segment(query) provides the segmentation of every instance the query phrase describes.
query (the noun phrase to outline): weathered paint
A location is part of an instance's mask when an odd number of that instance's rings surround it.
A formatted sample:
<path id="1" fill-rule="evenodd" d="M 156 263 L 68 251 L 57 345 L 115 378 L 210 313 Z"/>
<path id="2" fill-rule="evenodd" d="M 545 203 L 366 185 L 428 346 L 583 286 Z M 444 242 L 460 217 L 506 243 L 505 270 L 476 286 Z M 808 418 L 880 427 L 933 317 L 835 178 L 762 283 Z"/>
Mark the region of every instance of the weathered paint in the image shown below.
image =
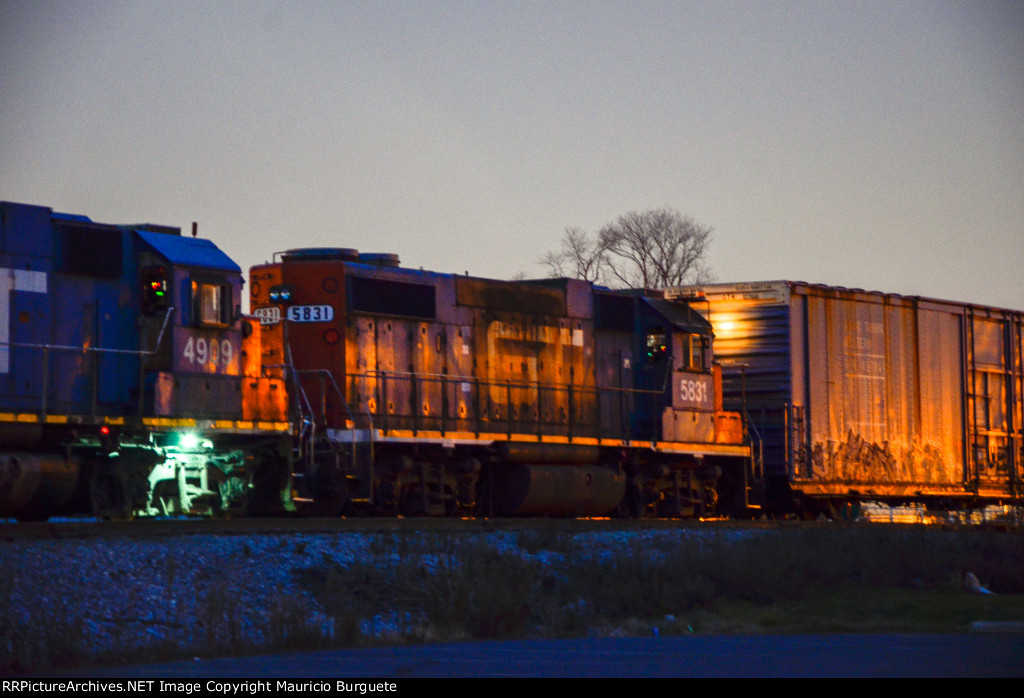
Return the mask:
<path id="1" fill-rule="evenodd" d="M 784 281 L 758 284 L 721 284 L 676 290 L 707 313 L 716 331 L 715 349 L 724 366 L 727 407 L 748 409 L 759 435 L 764 439 L 766 473 L 812 494 L 868 494 L 884 497 L 971 495 L 984 489 L 988 496 L 1021 497 L 1021 312 Z"/>

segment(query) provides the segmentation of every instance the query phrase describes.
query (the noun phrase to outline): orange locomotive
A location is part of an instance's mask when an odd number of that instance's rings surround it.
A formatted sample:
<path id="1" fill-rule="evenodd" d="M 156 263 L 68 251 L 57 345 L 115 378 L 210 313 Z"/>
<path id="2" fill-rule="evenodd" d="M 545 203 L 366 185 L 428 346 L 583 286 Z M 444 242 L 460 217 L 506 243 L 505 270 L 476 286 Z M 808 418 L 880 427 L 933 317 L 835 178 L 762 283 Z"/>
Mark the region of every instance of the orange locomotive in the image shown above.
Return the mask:
<path id="1" fill-rule="evenodd" d="M 622 515 L 697 516 L 715 513 L 724 494 L 730 509 L 746 508 L 751 474 L 750 451 L 739 414 L 721 410 L 719 369 L 713 364 L 711 326 L 685 303 L 668 301 L 653 292 L 615 292 L 569 279 L 505 282 L 400 268 L 397 256 L 331 248 L 286 251 L 272 264 L 254 267 L 250 274 L 250 307 L 260 321 L 263 372 L 287 383 L 297 446 L 291 474 L 291 499 L 301 509 L 322 514 L 355 513 L 422 515 Z"/>

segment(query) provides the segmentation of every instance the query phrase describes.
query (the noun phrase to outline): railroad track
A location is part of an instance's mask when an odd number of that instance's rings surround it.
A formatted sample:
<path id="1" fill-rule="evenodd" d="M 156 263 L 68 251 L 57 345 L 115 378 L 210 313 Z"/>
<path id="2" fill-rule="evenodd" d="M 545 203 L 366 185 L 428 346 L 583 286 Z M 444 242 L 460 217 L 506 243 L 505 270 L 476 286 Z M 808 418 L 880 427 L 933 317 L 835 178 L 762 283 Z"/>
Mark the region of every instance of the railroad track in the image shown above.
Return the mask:
<path id="1" fill-rule="evenodd" d="M 781 526 L 808 525 L 804 522 L 654 519 L 475 519 L 427 518 L 255 518 L 233 519 L 161 519 L 126 521 L 105 521 L 83 518 L 44 522 L 0 522 L 0 541 L 29 540 L 53 540 L 99 538 L 136 538 L 143 539 L 198 535 L 277 535 L 416 532 L 460 532 L 475 533 L 501 531 L 549 530 L 563 533 L 616 530 L 710 528 L 761 528 Z"/>
<path id="2" fill-rule="evenodd" d="M 1024 517 L 1011 520 L 944 521 L 936 517 L 928 518 L 902 516 L 893 518 L 876 517 L 861 521 L 745 520 L 714 519 L 704 520 L 682 519 L 514 519 L 504 518 L 484 519 L 424 518 L 229 518 L 157 519 L 126 521 L 106 521 L 88 518 L 38 522 L 16 522 L 12 520 L 0 520 L 0 541 L 55 540 L 109 538 L 148 539 L 200 535 L 234 536 L 257 535 L 309 535 L 354 533 L 449 532 L 482 533 L 504 531 L 549 531 L 563 534 L 580 532 L 685 529 L 724 530 L 748 529 L 753 530 L 775 529 L 788 530 L 826 526 L 927 526 L 951 528 L 968 527 L 995 530 L 1021 530 Z"/>

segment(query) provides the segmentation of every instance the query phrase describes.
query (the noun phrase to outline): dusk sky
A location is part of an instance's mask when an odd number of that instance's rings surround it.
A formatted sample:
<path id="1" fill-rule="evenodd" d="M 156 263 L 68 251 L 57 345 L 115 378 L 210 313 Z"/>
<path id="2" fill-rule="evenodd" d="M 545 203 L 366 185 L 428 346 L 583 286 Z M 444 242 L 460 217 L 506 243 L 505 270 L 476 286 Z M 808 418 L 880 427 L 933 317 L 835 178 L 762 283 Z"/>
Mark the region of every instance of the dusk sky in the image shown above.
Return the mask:
<path id="1" fill-rule="evenodd" d="M 0 0 L 0 199 L 41 205 L 111 223 L 148 222 L 198 228 L 245 268 L 294 247 L 333 246 L 399 254 L 405 266 L 499 278 L 544 276 L 539 257 L 556 248 L 567 225 L 593 231 L 629 211 L 669 206 L 715 229 L 708 262 L 717 282 L 790 279 L 1024 309 L 1024 2 L 383 2 L 147 2 Z"/>

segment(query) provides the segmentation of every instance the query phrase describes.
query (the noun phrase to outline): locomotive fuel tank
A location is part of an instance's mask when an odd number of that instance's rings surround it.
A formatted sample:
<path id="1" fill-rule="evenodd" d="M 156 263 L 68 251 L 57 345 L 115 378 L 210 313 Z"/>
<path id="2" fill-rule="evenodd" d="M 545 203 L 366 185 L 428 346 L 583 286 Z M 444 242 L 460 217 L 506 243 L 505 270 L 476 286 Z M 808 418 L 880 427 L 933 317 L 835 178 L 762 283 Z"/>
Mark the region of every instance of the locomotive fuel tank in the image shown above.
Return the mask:
<path id="1" fill-rule="evenodd" d="M 495 446 L 495 452 L 501 465 L 493 470 L 493 482 L 488 482 L 483 486 L 493 488 L 495 512 L 502 515 L 533 516 L 569 515 L 576 516 L 600 516 L 615 510 L 624 497 L 628 478 L 623 469 L 601 464 L 602 452 L 599 447 L 565 444 L 505 442 Z"/>
<path id="2" fill-rule="evenodd" d="M 16 517 L 29 520 L 44 519 L 52 513 L 61 510 L 71 499 L 78 485 L 80 465 L 76 458 L 59 455 L 22 452 L 2 452 L 0 456 L 0 515 Z"/>

